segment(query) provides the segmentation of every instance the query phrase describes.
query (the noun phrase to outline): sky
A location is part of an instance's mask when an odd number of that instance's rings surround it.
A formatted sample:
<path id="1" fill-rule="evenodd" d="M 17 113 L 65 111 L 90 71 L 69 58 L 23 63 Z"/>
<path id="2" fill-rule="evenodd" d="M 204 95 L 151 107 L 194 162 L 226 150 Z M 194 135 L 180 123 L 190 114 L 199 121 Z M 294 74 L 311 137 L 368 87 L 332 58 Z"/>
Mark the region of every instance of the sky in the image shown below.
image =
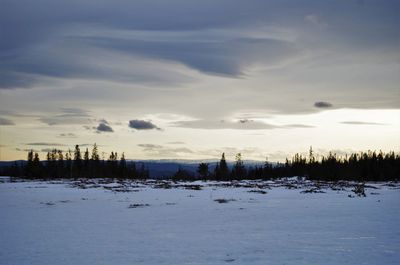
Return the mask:
<path id="1" fill-rule="evenodd" d="M 131 159 L 218 159 L 224 151 L 230 160 L 239 151 L 244 159 L 281 161 L 297 152 L 307 153 L 310 146 L 321 155 L 330 151 L 340 154 L 371 150 L 400 151 L 400 15 L 400 1 L 380 0 L 273 1 L 205 0 L 200 1 L 182 0 L 115 0 L 111 1 L 67 0 L 0 0 L 0 160 L 26 159 L 27 150 L 38 151 L 44 160 L 47 150 L 55 148 L 65 151 L 79 144 L 83 150 L 96 143 L 105 159 L 113 149 Z"/>

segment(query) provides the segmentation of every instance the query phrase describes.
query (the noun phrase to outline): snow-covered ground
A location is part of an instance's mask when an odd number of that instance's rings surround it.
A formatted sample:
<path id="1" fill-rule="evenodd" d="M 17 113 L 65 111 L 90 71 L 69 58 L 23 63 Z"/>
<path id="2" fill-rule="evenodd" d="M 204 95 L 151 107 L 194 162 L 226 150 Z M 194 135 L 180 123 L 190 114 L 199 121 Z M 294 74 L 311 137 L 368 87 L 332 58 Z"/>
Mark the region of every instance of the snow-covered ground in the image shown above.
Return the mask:
<path id="1" fill-rule="evenodd" d="M 336 185 L 325 183 L 298 182 L 294 180 L 273 182 L 255 181 L 228 183 L 203 182 L 179 183 L 157 181 L 137 182 L 112 182 L 104 180 L 87 181 L 19 182 L 9 182 L 4 180 L 0 184 L 0 264 L 9 265 L 28 264 L 47 265 L 80 264 L 84 265 L 135 264 L 297 264 L 400 264 L 400 188 L 399 184 L 377 183 L 366 183 L 366 197 L 359 197 L 352 191 L 353 183 L 343 183 Z"/>

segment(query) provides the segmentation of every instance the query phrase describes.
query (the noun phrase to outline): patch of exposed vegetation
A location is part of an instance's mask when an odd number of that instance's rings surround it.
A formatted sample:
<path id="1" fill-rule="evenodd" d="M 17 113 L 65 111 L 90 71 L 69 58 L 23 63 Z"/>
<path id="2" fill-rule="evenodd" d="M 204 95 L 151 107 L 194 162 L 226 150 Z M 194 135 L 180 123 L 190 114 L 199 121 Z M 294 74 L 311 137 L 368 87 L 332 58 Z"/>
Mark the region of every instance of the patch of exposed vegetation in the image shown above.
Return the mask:
<path id="1" fill-rule="evenodd" d="M 309 193 L 325 193 L 327 192 L 323 191 L 318 188 L 313 188 L 309 189 L 299 192 L 304 194 Z"/>
<path id="2" fill-rule="evenodd" d="M 221 199 L 216 199 L 213 201 L 220 203 L 226 203 L 234 201 L 237 201 L 234 199 L 229 199 L 219 198 Z"/>
<path id="3" fill-rule="evenodd" d="M 130 208 L 139 208 L 146 207 L 150 206 L 150 204 L 131 204 L 127 207 Z"/>
<path id="4" fill-rule="evenodd" d="M 267 192 L 263 190 L 250 190 L 246 192 L 252 193 L 265 194 L 267 194 Z"/>
<path id="5" fill-rule="evenodd" d="M 364 183 L 359 184 L 355 185 L 354 189 L 352 190 L 357 196 L 362 197 L 366 197 L 365 191 L 365 187 Z"/>

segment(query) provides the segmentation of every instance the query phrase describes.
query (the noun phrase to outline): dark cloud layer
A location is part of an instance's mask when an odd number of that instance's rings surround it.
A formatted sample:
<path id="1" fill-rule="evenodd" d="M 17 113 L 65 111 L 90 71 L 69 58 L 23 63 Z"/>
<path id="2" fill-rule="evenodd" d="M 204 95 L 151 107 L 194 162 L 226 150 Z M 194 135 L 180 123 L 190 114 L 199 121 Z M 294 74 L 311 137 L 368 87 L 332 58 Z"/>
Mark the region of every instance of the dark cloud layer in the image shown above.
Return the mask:
<path id="1" fill-rule="evenodd" d="M 111 69 L 96 61 L 99 57 L 108 55 L 99 51 L 109 51 L 158 60 L 165 60 L 177 62 L 207 74 L 222 75 L 237 77 L 244 73 L 248 65 L 257 64 L 272 65 L 299 53 L 299 48 L 309 42 L 298 45 L 288 38 L 268 35 L 261 37 L 251 33 L 255 26 L 276 25 L 305 32 L 320 33 L 319 24 L 329 27 L 329 23 L 335 23 L 335 27 L 330 30 L 331 38 L 355 49 L 374 47 L 382 45 L 389 49 L 399 45 L 398 27 L 400 23 L 398 13 L 400 1 L 366 1 L 362 6 L 356 1 L 273 1 L 255 0 L 250 3 L 238 0 L 207 0 L 194 2 L 182 0 L 160 1 L 153 0 L 141 1 L 86 1 L 70 0 L 58 1 L 46 0 L 38 1 L 20 0 L 18 1 L 3 1 L 0 11 L 0 59 L 0 89 L 30 87 L 39 82 L 43 76 L 61 78 L 84 78 L 103 79 L 128 82 L 149 82 L 153 79 L 159 78 L 161 82 L 176 82 L 175 78 L 181 80 L 178 76 L 172 78 L 160 73 L 137 73 L 138 70 L 124 72 L 119 69 Z M 96 54 L 94 47 L 100 48 Z"/>
<path id="2" fill-rule="evenodd" d="M 134 120 L 130 120 L 129 123 L 129 127 L 133 129 L 140 130 L 150 130 L 155 129 L 160 130 L 162 130 L 150 121 L 140 120 L 136 119 Z"/>
<path id="3" fill-rule="evenodd" d="M 98 46 L 129 54 L 139 55 L 150 58 L 177 61 L 189 67 L 208 74 L 233 76 L 234 77 L 239 76 L 243 74 L 243 69 L 246 65 L 263 62 L 269 64 L 273 64 L 285 59 L 292 55 L 297 51 L 291 43 L 279 40 L 264 38 L 232 38 L 221 39 L 209 36 L 210 40 L 203 39 L 197 40 L 190 40 L 189 36 L 175 41 L 171 40 L 152 40 L 152 41 L 137 39 L 111 38 L 87 38 L 80 40 L 90 43 L 91 45 Z"/>

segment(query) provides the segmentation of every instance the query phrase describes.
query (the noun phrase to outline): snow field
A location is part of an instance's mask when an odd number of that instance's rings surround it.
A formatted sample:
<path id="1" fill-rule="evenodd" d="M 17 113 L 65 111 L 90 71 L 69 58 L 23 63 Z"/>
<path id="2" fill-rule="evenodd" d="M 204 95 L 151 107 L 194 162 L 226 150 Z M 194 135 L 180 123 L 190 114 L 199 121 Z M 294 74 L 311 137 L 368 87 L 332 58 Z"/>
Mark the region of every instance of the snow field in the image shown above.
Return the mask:
<path id="1" fill-rule="evenodd" d="M 323 193 L 301 193 L 305 188 L 289 189 L 282 185 L 271 185 L 271 189 L 265 188 L 266 194 L 248 191 L 261 189 L 245 187 L 221 186 L 211 182 L 181 183 L 199 185 L 201 190 L 187 189 L 183 187 L 155 188 L 153 182 L 130 183 L 129 192 L 116 191 L 121 183 L 86 185 L 84 189 L 71 185 L 71 181 L 43 182 L 5 182 L 0 184 L 0 264 L 8 265 L 25 264 L 51 265 L 78 264 L 247 264 L 397 264 L 400 259 L 400 188 L 379 183 L 370 184 L 378 189 L 366 189 L 367 197 L 347 197 L 352 193 L 350 187 L 343 190 L 322 189 Z M 220 204 L 217 199 L 224 199 Z"/>

